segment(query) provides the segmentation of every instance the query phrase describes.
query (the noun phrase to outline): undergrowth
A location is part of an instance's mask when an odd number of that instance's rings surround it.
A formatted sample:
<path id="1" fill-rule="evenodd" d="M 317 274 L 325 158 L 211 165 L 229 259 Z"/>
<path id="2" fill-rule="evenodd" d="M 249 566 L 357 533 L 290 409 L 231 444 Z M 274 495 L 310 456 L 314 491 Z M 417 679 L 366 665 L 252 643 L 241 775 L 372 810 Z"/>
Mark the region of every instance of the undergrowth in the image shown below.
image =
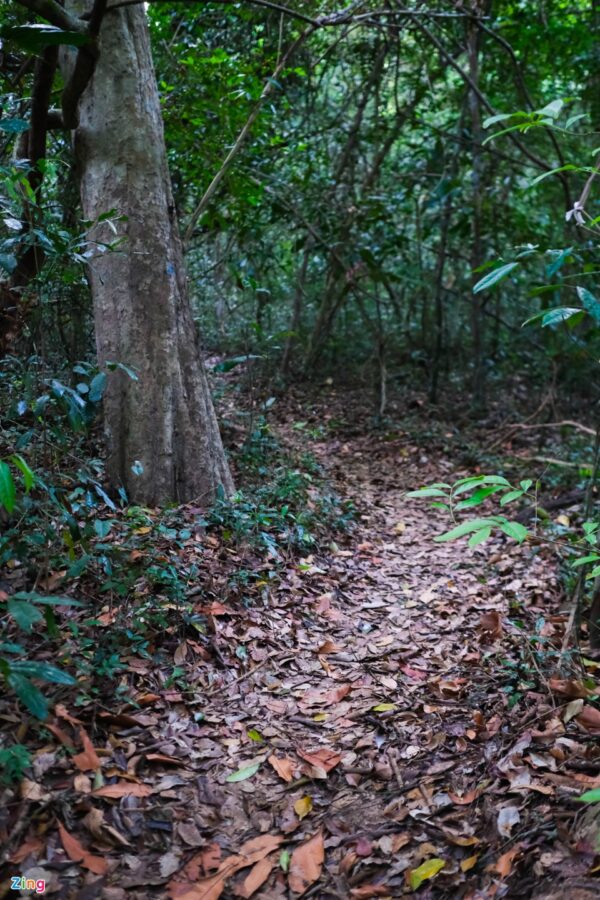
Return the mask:
<path id="1" fill-rule="evenodd" d="M 349 528 L 354 510 L 332 492 L 315 458 L 283 448 L 263 415 L 232 454 L 239 490 L 231 497 L 220 496 L 210 509 L 188 505 L 159 510 L 130 505 L 124 492 L 110 495 L 103 486 L 103 466 L 96 449 L 97 420 L 107 375 L 81 363 L 57 376 L 48 373 L 44 361 L 32 357 L 25 366 L 16 360 L 5 360 L 1 372 L 0 501 L 0 676 L 21 705 L 39 720 L 44 720 L 52 703 L 66 698 L 78 705 L 114 697 L 133 705 L 125 674 L 131 657 L 170 663 L 180 641 L 189 637 L 208 653 L 212 652 L 207 610 L 214 601 L 248 605 L 269 600 L 264 587 L 278 583 L 286 568 L 331 542 L 334 535 Z M 0 747 L 0 778 L 17 781 L 27 763 L 27 749 L 17 744 Z M 181 690 L 189 690 L 178 665 L 171 665 L 170 680 Z"/>

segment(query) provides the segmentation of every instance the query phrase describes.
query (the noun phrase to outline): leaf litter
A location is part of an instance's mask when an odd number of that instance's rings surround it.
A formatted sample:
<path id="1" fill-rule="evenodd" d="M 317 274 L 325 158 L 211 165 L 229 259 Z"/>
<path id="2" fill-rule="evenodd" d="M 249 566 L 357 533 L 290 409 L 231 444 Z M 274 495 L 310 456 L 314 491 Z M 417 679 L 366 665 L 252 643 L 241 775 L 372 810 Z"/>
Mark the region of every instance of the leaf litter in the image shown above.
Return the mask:
<path id="1" fill-rule="evenodd" d="M 360 429 L 357 424 L 334 430 L 312 448 L 340 489 L 353 498 L 359 513 L 355 529 L 299 559 L 290 552 L 275 577 L 262 577 L 246 590 L 252 602 L 240 602 L 229 577 L 241 561 L 235 547 L 211 534 L 198 535 L 210 583 L 198 593 L 198 608 L 209 622 L 210 646 L 183 633 L 173 643 L 173 659 L 188 681 L 172 686 L 150 659 L 132 653 L 122 682 L 128 689 L 109 705 L 55 706 L 29 776 L 17 789 L 5 788 L 0 834 L 10 868 L 44 873 L 49 894 L 79 898 L 201 900 L 234 897 L 396 897 L 418 892 L 427 897 L 550 896 L 560 881 L 593 892 L 598 873 L 597 823 L 580 814 L 579 795 L 600 786 L 598 771 L 600 716 L 591 679 L 543 672 L 528 637 L 542 624 L 546 646 L 560 648 L 567 617 L 556 571 L 545 552 L 498 539 L 492 547 L 468 549 L 432 541 L 446 523 L 404 496 L 420 484 L 460 477 L 441 440 L 424 448 L 408 430 L 385 434 Z M 316 403 L 311 413 L 317 420 L 334 416 Z M 298 433 L 282 424 L 284 439 L 298 442 Z M 4 719 L 17 725 L 15 714 L 5 707 Z"/>

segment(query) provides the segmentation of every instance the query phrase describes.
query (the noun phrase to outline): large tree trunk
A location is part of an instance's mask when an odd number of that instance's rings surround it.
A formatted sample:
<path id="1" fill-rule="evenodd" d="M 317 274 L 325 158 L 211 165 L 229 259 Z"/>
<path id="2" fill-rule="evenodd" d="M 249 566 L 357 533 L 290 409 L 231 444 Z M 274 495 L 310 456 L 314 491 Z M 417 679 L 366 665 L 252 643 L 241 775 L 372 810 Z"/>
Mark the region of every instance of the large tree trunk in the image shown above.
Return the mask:
<path id="1" fill-rule="evenodd" d="M 101 368 L 114 361 L 135 369 L 137 382 L 120 369 L 109 373 L 104 402 L 108 476 L 114 485 L 123 484 L 131 500 L 149 505 L 193 500 L 212 501 L 220 485 L 228 494 L 233 486 L 221 441 L 189 303 L 185 270 L 166 157 L 161 113 L 144 8 L 142 4 L 107 12 L 100 31 L 100 53 L 95 72 L 80 102 L 79 124 L 74 139 L 84 218 L 92 220 L 111 210 L 128 218 L 116 226 L 125 239 L 116 250 L 95 255 L 90 265 L 98 361 Z M 95 241 L 113 241 L 115 236 L 105 222 L 95 227 L 92 236 Z M 68 0 L 67 7 L 75 14 L 82 14 L 82 4 Z"/>

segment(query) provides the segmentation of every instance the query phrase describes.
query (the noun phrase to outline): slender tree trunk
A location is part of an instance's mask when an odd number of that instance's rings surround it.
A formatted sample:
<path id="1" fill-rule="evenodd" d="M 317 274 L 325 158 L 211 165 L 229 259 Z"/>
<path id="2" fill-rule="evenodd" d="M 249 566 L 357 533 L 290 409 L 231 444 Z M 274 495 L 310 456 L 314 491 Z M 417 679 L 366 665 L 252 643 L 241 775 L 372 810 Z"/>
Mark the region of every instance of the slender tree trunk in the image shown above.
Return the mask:
<path id="1" fill-rule="evenodd" d="M 193 500 L 209 503 L 221 487 L 227 494 L 233 487 L 220 436 L 189 303 L 182 249 L 167 164 L 162 121 L 144 6 L 137 5 L 106 12 L 100 32 L 100 53 L 95 72 L 82 97 L 74 140 L 84 218 L 93 221 L 111 210 L 127 219 L 117 225 L 123 240 L 117 250 L 96 254 L 90 265 L 98 361 L 101 368 L 112 362 L 132 367 L 138 375 L 137 382 L 120 369 L 109 373 L 104 403 L 108 475 L 113 485 L 123 484 L 131 500 L 149 505 Z M 115 238 L 107 223 L 93 227 L 92 240 L 109 242 Z M 81 15 L 81 3 L 68 0 L 66 9 Z M 70 54 L 62 61 L 68 70 Z"/>
<path id="2" fill-rule="evenodd" d="M 483 163 L 481 150 L 482 132 L 480 99 L 472 88 L 469 92 L 469 105 L 471 121 L 472 155 L 472 209 L 471 268 L 475 270 L 481 266 L 483 261 L 482 222 L 482 199 L 481 192 Z M 480 295 L 473 293 L 471 297 L 471 323 L 473 366 L 472 397 L 472 407 L 474 412 L 479 412 L 485 408 L 485 388 L 483 314 Z M 467 45 L 468 49 L 469 75 L 473 85 L 479 87 L 479 53 L 480 33 L 476 20 L 468 23 Z M 474 0 L 472 8 L 474 16 L 480 15 L 478 0 Z M 475 274 L 474 281 L 478 280 L 479 276 Z"/>

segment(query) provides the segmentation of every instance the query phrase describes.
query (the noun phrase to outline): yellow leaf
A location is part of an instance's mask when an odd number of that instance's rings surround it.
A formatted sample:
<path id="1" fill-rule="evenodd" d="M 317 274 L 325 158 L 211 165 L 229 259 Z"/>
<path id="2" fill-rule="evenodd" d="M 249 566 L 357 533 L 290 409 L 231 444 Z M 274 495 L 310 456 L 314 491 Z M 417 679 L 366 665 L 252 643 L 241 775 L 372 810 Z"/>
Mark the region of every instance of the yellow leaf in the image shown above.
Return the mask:
<path id="1" fill-rule="evenodd" d="M 556 523 L 568 527 L 570 526 L 570 520 L 568 516 L 563 514 L 560 514 L 556 519 Z"/>
<path id="2" fill-rule="evenodd" d="M 478 860 L 478 855 L 473 855 L 461 861 L 460 866 L 461 870 L 465 873 L 475 866 Z"/>
<path id="3" fill-rule="evenodd" d="M 295 802 L 294 807 L 297 816 L 302 819 L 310 813 L 313 807 L 312 799 L 308 796 L 304 796 Z"/>
<path id="4" fill-rule="evenodd" d="M 133 533 L 137 535 L 144 535 L 149 533 L 153 530 L 151 526 L 145 526 L 135 529 L 134 529 Z"/>
<path id="5" fill-rule="evenodd" d="M 395 704 L 391 703 L 382 703 L 373 707 L 372 710 L 378 712 L 383 712 L 395 710 L 397 708 Z"/>
<path id="6" fill-rule="evenodd" d="M 321 712 L 316 714 L 312 717 L 315 722 L 320 722 L 325 721 L 328 717 L 326 713 Z"/>
<path id="7" fill-rule="evenodd" d="M 409 871 L 408 879 L 411 888 L 415 890 L 426 880 L 435 876 L 445 865 L 445 861 L 439 858 L 432 858 L 427 860 L 414 870 Z"/>

